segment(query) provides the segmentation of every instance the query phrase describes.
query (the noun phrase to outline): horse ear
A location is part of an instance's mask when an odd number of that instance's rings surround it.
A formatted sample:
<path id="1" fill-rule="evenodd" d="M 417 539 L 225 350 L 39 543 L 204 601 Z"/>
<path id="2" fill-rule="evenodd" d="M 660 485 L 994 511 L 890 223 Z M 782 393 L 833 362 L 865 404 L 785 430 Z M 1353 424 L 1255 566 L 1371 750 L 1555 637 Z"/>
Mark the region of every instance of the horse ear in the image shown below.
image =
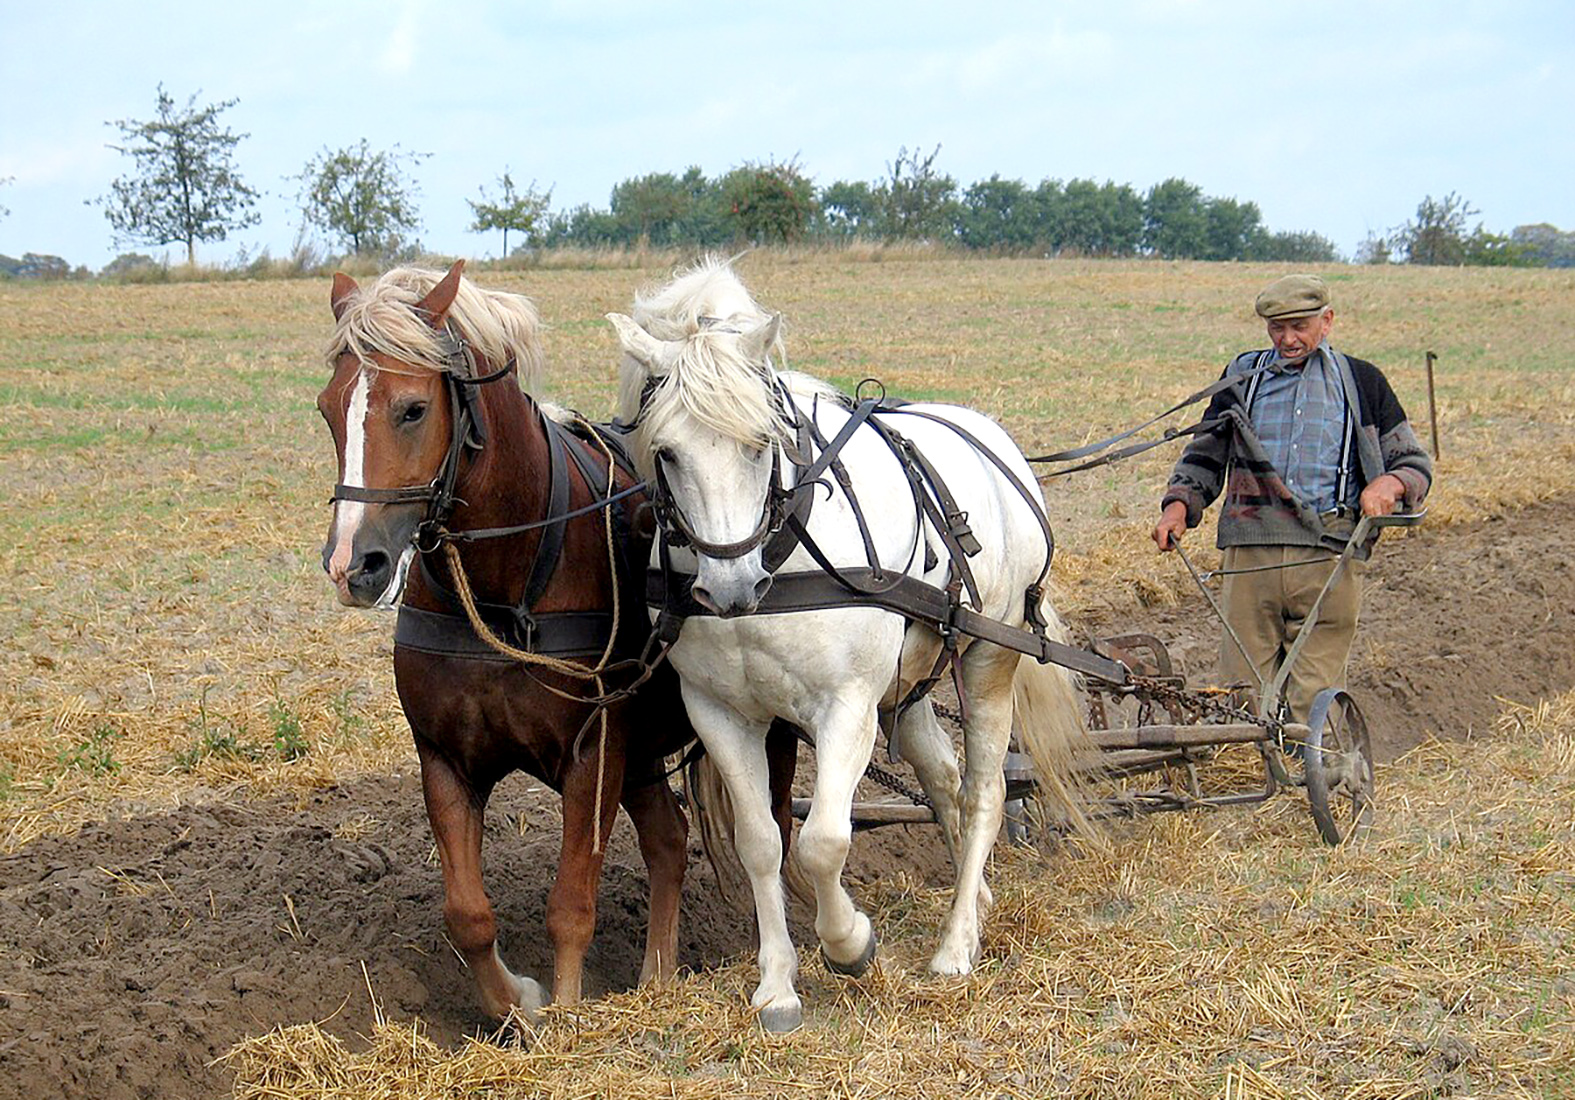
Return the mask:
<path id="1" fill-rule="evenodd" d="M 359 288 L 355 280 L 343 272 L 336 272 L 333 277 L 333 281 L 330 300 L 333 314 L 336 321 L 340 320 L 348 306 L 351 296 L 358 292 Z"/>
<path id="2" fill-rule="evenodd" d="M 781 313 L 774 313 L 768 320 L 742 333 L 740 339 L 751 362 L 762 362 L 768 355 L 772 348 L 776 346 L 780 335 Z"/>
<path id="3" fill-rule="evenodd" d="M 465 261 L 457 259 L 448 272 L 414 308 L 425 316 L 433 328 L 441 328 L 458 292 Z"/>
<path id="4" fill-rule="evenodd" d="M 619 313 L 607 313 L 606 317 L 616 330 L 623 350 L 634 359 L 649 370 L 655 367 L 660 357 L 661 345 L 659 341 L 630 318 Z"/>

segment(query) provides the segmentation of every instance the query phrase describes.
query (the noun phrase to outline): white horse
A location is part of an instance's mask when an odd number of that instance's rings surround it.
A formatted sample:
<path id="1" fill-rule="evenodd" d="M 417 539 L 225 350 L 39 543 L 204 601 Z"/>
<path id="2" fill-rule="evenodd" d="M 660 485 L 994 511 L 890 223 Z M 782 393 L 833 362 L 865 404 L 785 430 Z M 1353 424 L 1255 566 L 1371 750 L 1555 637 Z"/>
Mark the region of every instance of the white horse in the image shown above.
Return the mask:
<path id="1" fill-rule="evenodd" d="M 817 768 L 812 808 L 797 838 L 797 859 L 816 891 L 816 928 L 825 962 L 837 973 L 860 975 L 875 955 L 875 932 L 840 883 L 849 846 L 853 792 L 871 757 L 880 719 L 936 668 L 944 638 L 936 630 L 874 606 L 753 615 L 773 581 L 758 547 L 737 553 L 762 526 L 775 466 L 791 485 L 796 444 L 785 413 L 788 400 L 831 441 L 851 415 L 844 398 L 806 375 L 775 372 L 770 356 L 780 351 L 779 318 L 762 311 L 726 263 L 706 261 L 658 292 L 636 298 L 635 319 L 610 313 L 623 349 L 619 414 L 633 425 L 633 449 L 646 477 L 659 476 L 696 544 L 736 544 L 726 557 L 668 547 L 674 567 L 695 574 L 692 596 L 713 615 L 686 619 L 671 652 L 691 720 L 728 789 L 736 816 L 735 843 L 753 890 L 759 927 L 761 980 L 751 999 L 765 1029 L 797 1028 L 803 1013 L 794 985 L 798 960 L 786 924 L 781 876 L 782 840 L 769 803 L 765 734 L 773 718 L 784 718 L 813 739 Z M 1043 783 L 1065 776 L 1083 726 L 1077 689 L 1070 674 L 982 640 L 960 641 L 965 720 L 966 782 L 960 782 L 955 753 L 926 700 L 901 712 L 897 741 L 932 800 L 956 865 L 955 898 L 930 969 L 941 974 L 967 974 L 979 958 L 985 864 L 1003 820 L 1003 763 L 1015 718 Z M 887 417 L 942 473 L 981 546 L 969 561 L 978 592 L 977 611 L 1012 626 L 1025 626 L 1025 591 L 1042 577 L 1048 551 L 1039 518 L 993 463 L 947 426 L 912 414 Z M 909 479 L 888 445 L 867 424 L 855 431 L 840 454 L 883 568 L 944 587 L 949 560 L 935 526 L 917 513 Z M 832 565 L 864 568 L 868 554 L 846 492 L 826 477 L 806 528 Z M 1025 486 L 1035 486 L 1034 475 L 1004 430 L 979 412 L 948 405 L 909 405 L 963 428 L 995 452 Z M 818 569 L 801 544 L 779 569 L 781 575 Z M 1060 620 L 1042 603 L 1052 637 L 1061 638 Z"/>

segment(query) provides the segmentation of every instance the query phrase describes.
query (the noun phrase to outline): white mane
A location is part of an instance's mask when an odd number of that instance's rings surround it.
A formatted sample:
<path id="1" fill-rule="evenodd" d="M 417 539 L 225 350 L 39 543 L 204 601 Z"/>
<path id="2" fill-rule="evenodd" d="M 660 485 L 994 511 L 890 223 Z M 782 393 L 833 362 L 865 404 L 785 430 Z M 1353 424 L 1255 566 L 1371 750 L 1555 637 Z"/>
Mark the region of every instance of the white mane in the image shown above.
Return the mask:
<path id="1" fill-rule="evenodd" d="M 836 396 L 834 388 L 796 371 L 777 375 L 773 363 L 786 361 L 780 334 L 758 360 L 750 358 L 741 335 L 768 325 L 774 317 L 756 302 L 726 261 L 709 256 L 662 287 L 637 293 L 632 318 L 657 340 L 680 347 L 654 374 L 650 367 L 625 354 L 620 372 L 619 417 L 635 424 L 635 452 L 649 455 L 653 441 L 680 416 L 691 417 L 710 429 L 746 447 L 789 440 L 775 381 L 779 378 L 796 394 Z"/>
<path id="2" fill-rule="evenodd" d="M 366 363 L 375 353 L 412 367 L 443 371 L 443 352 L 434 330 L 412 309 L 438 282 L 445 273 L 414 267 L 399 267 L 386 272 L 371 286 L 358 289 L 350 298 L 339 319 L 327 355 L 330 363 L 347 350 Z M 513 358 L 522 387 L 531 394 L 538 388 L 544 362 L 540 323 L 535 305 L 524 296 L 479 288 L 468 279 L 462 278 L 448 317 L 458 331 L 496 371 Z"/>

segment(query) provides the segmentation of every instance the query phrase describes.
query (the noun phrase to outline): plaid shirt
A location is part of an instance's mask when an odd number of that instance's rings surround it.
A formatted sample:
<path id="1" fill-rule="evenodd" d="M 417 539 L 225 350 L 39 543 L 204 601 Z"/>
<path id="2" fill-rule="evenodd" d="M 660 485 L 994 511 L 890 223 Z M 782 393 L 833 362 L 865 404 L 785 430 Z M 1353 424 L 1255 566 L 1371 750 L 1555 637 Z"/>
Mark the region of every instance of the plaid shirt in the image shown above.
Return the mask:
<path id="1" fill-rule="evenodd" d="M 1346 500 L 1336 500 L 1341 451 L 1347 413 L 1345 398 L 1338 369 L 1325 353 L 1326 343 L 1300 365 L 1281 364 L 1271 368 L 1259 381 L 1251 410 L 1251 422 L 1269 460 L 1282 475 L 1285 486 L 1313 511 L 1326 512 L 1340 504 L 1354 505 L 1356 493 L 1348 492 Z"/>

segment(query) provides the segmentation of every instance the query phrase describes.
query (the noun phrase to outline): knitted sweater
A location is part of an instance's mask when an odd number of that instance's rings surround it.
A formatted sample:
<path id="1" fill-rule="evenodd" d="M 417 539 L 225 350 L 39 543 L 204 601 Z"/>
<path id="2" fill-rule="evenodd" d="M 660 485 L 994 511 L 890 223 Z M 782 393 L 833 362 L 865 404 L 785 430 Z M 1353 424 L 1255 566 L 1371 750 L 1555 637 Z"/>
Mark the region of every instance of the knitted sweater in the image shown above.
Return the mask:
<path id="1" fill-rule="evenodd" d="M 1269 460 L 1242 404 L 1246 384 L 1228 387 L 1215 394 L 1203 419 L 1221 421 L 1213 430 L 1198 434 L 1178 459 L 1161 506 L 1180 500 L 1187 506 L 1187 527 L 1197 526 L 1206 507 L 1225 491 L 1216 542 L 1220 548 L 1243 545 L 1284 545 L 1341 548 L 1349 534 L 1349 524 L 1328 524 L 1290 490 Z M 1354 392 L 1358 429 L 1353 450 L 1354 482 L 1363 487 L 1385 472 L 1395 475 L 1405 487 L 1402 506 L 1411 511 L 1421 504 L 1432 484 L 1432 463 L 1409 424 L 1401 404 L 1383 374 L 1372 363 L 1333 352 L 1325 345 L 1340 367 L 1348 396 Z M 1261 352 L 1247 352 L 1228 365 L 1224 375 L 1243 374 L 1255 365 Z"/>

